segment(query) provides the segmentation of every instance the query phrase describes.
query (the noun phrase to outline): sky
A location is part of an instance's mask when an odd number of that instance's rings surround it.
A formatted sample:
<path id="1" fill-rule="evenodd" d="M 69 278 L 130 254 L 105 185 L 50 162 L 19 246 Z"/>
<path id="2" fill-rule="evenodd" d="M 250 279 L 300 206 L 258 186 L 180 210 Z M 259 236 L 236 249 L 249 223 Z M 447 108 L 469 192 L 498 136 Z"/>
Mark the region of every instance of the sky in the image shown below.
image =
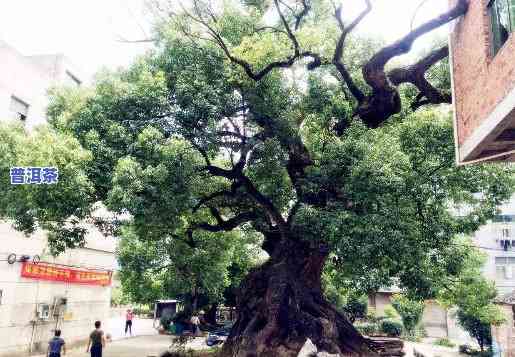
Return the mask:
<path id="1" fill-rule="evenodd" d="M 128 65 L 137 55 L 142 54 L 149 48 L 150 44 L 122 43 L 120 37 L 131 40 L 148 38 L 151 27 L 149 14 L 144 5 L 145 0 L 1 0 L 0 5 L 0 39 L 7 42 L 25 55 L 63 53 L 87 75 L 91 75 L 103 67 L 112 68 Z M 373 0 L 374 9 L 357 30 L 361 33 L 381 36 L 388 42 L 395 40 L 408 32 L 416 8 L 423 1 L 414 22 L 415 26 L 433 17 L 446 10 L 448 0 Z M 348 21 L 364 7 L 364 0 L 342 0 L 343 4 L 343 18 Z M 418 42 L 414 50 L 423 48 L 434 34 Z M 447 30 L 438 31 L 445 36 Z"/>

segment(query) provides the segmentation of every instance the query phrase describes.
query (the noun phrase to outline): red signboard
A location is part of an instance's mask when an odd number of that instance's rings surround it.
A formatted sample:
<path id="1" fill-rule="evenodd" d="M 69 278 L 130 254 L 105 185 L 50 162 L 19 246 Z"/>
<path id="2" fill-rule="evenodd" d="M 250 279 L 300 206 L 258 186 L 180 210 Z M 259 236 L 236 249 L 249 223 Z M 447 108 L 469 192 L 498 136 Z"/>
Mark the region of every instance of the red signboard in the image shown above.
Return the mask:
<path id="1" fill-rule="evenodd" d="M 52 281 L 80 284 L 96 285 L 107 286 L 111 284 L 111 272 L 105 271 L 99 271 L 78 269 L 43 263 L 39 263 L 37 264 L 28 262 L 24 262 L 22 268 L 21 276 L 27 278 Z"/>

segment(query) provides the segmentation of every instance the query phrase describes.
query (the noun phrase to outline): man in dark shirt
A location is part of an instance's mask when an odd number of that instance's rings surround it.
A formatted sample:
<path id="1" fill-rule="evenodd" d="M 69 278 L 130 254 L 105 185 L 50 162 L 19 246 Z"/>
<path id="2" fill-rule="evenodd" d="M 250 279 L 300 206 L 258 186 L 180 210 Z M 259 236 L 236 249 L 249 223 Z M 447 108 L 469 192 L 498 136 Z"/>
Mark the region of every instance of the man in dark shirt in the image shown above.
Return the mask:
<path id="1" fill-rule="evenodd" d="M 67 354 L 66 353 L 65 340 L 60 337 L 61 335 L 61 331 L 57 329 L 55 332 L 54 336 L 49 342 L 48 348 L 47 351 L 47 357 L 61 357 L 61 350 L 63 351 L 63 355 Z"/>
<path id="2" fill-rule="evenodd" d="M 100 329 L 101 325 L 101 321 L 95 321 L 95 330 L 91 332 L 87 348 L 87 352 L 91 352 L 91 357 L 102 357 L 102 351 L 105 346 L 105 341 L 104 332 Z"/>

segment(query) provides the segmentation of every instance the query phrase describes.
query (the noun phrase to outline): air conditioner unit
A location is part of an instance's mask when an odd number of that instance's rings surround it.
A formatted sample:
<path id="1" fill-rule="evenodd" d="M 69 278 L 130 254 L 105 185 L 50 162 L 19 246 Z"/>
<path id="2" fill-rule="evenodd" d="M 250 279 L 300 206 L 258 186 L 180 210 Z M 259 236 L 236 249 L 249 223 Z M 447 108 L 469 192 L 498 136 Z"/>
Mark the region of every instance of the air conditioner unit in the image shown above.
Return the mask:
<path id="1" fill-rule="evenodd" d="M 48 304 L 38 304 L 37 307 L 37 317 L 42 320 L 46 320 L 49 319 L 50 315 L 50 305 Z"/>

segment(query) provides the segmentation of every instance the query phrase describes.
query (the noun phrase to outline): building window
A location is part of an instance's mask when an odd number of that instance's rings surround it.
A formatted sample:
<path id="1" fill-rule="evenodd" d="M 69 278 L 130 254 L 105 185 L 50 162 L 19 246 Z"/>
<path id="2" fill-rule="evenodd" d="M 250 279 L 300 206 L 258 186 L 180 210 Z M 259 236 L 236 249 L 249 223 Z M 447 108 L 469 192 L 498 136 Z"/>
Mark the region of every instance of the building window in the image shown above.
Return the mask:
<path id="1" fill-rule="evenodd" d="M 493 222 L 499 223 L 500 222 L 509 223 L 514 221 L 514 215 L 497 215 L 493 217 Z"/>
<path id="2" fill-rule="evenodd" d="M 491 21 L 493 40 L 492 50 L 494 55 L 499 51 L 507 40 L 512 32 L 515 31 L 515 0 L 491 0 L 489 4 L 489 10 Z"/>
<path id="3" fill-rule="evenodd" d="M 496 279 L 501 280 L 512 280 L 513 278 L 513 272 L 515 272 L 515 257 L 495 257 L 496 271 Z"/>
<path id="4" fill-rule="evenodd" d="M 14 119 L 24 121 L 26 120 L 28 114 L 29 106 L 28 104 L 18 98 L 12 95 L 11 99 L 10 110 Z"/>
<path id="5" fill-rule="evenodd" d="M 68 85 L 75 87 L 77 87 L 81 85 L 81 81 L 69 71 L 66 71 L 65 76 L 66 74 L 65 83 Z"/>

